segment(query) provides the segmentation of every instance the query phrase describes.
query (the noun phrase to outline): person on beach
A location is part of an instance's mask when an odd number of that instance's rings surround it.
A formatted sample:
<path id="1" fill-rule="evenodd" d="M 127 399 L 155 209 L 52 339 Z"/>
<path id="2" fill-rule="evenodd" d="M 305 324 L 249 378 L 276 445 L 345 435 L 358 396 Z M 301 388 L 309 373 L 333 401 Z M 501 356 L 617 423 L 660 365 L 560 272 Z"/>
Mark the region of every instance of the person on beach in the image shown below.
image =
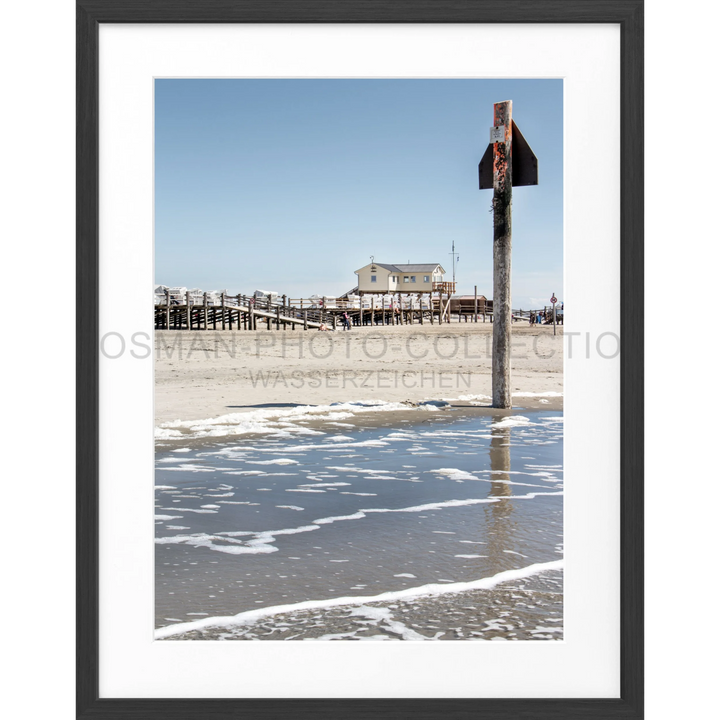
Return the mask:
<path id="1" fill-rule="evenodd" d="M 351 329 L 349 317 L 346 311 L 343 314 L 343 318 L 344 330 L 346 331 Z"/>

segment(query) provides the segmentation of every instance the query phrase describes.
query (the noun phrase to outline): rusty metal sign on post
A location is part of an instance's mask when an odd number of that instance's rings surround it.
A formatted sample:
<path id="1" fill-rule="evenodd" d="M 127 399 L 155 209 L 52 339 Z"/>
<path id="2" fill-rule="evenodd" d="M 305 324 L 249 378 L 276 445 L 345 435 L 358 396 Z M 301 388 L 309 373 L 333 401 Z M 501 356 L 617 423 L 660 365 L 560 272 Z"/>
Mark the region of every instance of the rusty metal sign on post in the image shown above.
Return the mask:
<path id="1" fill-rule="evenodd" d="M 512 186 L 538 185 L 538 160 L 512 118 L 512 100 L 494 104 L 493 126 L 490 130 L 490 142 L 479 164 L 479 189 L 493 189 L 493 340 L 492 363 L 492 406 L 498 408 L 512 408 L 510 368 L 511 358 L 511 322 L 512 318 L 511 297 Z"/>

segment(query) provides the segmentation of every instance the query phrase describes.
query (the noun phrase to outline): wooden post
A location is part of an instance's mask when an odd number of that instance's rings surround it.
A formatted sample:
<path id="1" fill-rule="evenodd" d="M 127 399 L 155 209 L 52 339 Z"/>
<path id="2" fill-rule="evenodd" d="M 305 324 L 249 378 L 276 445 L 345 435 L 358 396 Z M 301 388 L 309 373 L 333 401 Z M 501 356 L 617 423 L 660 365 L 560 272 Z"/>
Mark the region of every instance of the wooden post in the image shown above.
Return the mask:
<path id="1" fill-rule="evenodd" d="M 170 295 L 169 290 L 165 290 L 166 306 L 165 312 L 166 316 L 165 329 L 170 331 Z"/>
<path id="2" fill-rule="evenodd" d="M 478 302 L 477 287 L 475 284 L 474 289 L 474 322 L 477 323 L 478 321 Z"/>
<path id="3" fill-rule="evenodd" d="M 362 327 L 363 323 L 363 297 L 362 293 L 359 293 L 360 300 L 359 305 L 359 326 Z"/>
<path id="4" fill-rule="evenodd" d="M 208 305 L 207 292 L 203 292 L 203 304 L 204 326 L 204 330 L 208 331 Z"/>
<path id="5" fill-rule="evenodd" d="M 375 297 L 373 294 L 371 301 L 371 326 L 374 326 L 375 322 Z"/>
<path id="6" fill-rule="evenodd" d="M 304 330 L 308 330 L 308 313 L 307 309 L 303 310 Z"/>
<path id="7" fill-rule="evenodd" d="M 279 305 L 276 309 L 276 330 L 280 330 L 280 319 L 281 309 Z"/>
<path id="8" fill-rule="evenodd" d="M 493 146 L 493 339 L 492 366 L 492 392 L 493 408 L 512 408 L 511 381 L 511 262 L 512 234 L 511 214 L 512 210 L 512 100 L 494 104 L 494 127 L 504 127 L 504 142 L 495 142 Z"/>
<path id="9" fill-rule="evenodd" d="M 254 312 L 254 305 L 250 296 L 248 299 L 248 329 L 252 331 L 256 329 L 255 327 Z"/>

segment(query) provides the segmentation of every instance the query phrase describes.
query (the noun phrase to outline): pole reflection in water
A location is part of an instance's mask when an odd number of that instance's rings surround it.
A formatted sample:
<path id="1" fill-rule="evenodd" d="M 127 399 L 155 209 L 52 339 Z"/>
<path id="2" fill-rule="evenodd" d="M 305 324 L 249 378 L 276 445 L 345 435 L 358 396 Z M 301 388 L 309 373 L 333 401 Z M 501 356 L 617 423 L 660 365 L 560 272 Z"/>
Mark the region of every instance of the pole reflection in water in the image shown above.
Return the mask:
<path id="1" fill-rule="evenodd" d="M 488 497 L 502 498 L 497 501 L 484 506 L 487 526 L 487 555 L 494 574 L 513 567 L 512 555 L 505 551 L 514 551 L 514 544 L 516 524 L 512 518 L 514 508 L 511 500 L 512 488 L 510 484 L 511 456 L 511 426 L 496 426 L 511 415 L 507 414 L 497 417 L 491 428 L 490 454 L 491 486 Z"/>

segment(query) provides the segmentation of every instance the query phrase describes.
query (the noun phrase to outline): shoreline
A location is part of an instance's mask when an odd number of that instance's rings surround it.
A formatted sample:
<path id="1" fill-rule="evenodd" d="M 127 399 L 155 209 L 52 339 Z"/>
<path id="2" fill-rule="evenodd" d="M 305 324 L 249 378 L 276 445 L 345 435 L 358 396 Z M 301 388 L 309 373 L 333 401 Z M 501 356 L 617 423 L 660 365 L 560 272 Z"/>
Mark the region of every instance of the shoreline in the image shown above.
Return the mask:
<path id="1" fill-rule="evenodd" d="M 492 591 L 498 586 L 510 582 L 529 579 L 535 576 L 554 571 L 564 572 L 564 559 L 552 561 L 532 564 L 528 566 L 500 572 L 495 575 L 464 582 L 458 582 L 446 585 L 435 583 L 393 591 L 388 591 L 372 596 L 343 596 L 321 600 L 313 600 L 242 611 L 232 616 L 214 616 L 163 626 L 155 629 L 154 636 L 156 640 L 179 639 L 197 631 L 231 629 L 236 627 L 253 625 L 278 616 L 286 619 L 299 613 L 310 613 L 331 609 L 348 610 L 354 607 L 383 606 L 392 603 L 418 601 L 422 599 L 432 600 L 447 595 L 459 596 L 481 590 Z M 434 639 L 409 631 L 414 634 L 402 639 L 419 640 Z M 216 636 L 209 639 L 221 639 Z"/>
<path id="2" fill-rule="evenodd" d="M 512 416 L 521 416 L 523 412 L 550 411 L 563 411 L 563 397 L 559 394 L 527 394 L 516 397 L 522 404 L 509 409 L 492 408 L 486 395 L 473 400 L 447 399 L 432 400 L 416 404 L 380 400 L 347 402 L 328 405 L 295 405 L 291 407 L 258 409 L 195 420 L 175 421 L 156 426 L 155 433 L 156 451 L 172 451 L 180 447 L 193 448 L 220 443 L 267 436 L 289 439 L 305 436 L 381 427 L 397 427 L 427 422 L 449 414 L 496 417 L 500 419 Z"/>
<path id="3" fill-rule="evenodd" d="M 337 403 L 386 402 L 411 406 L 430 401 L 449 401 L 453 407 L 472 406 L 481 403 L 490 406 L 492 323 L 461 323 L 430 326 L 379 326 L 324 333 L 309 331 L 155 331 L 155 426 L 236 414 L 295 407 L 329 406 Z M 513 327 L 513 359 L 512 364 L 513 404 L 522 407 L 543 407 L 536 403 L 544 394 L 554 410 L 563 401 L 563 326 L 554 337 L 551 327 Z"/>

